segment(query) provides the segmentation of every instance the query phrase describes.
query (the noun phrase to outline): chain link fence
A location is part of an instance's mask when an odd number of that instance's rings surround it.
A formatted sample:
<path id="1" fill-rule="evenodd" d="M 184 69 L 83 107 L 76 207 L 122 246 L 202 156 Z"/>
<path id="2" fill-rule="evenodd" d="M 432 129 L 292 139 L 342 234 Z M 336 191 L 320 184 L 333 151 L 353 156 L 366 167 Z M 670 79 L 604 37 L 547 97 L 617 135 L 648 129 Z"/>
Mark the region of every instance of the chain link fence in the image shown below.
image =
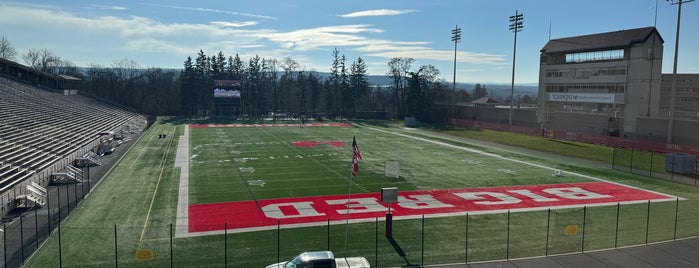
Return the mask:
<path id="1" fill-rule="evenodd" d="M 424 216 L 413 219 L 394 220 L 392 236 L 386 237 L 386 224 L 382 217 L 365 222 L 349 224 L 329 222 L 321 226 L 289 228 L 282 222 L 273 230 L 239 233 L 235 229 L 227 230 L 225 223 L 219 235 L 175 237 L 177 226 L 170 224 L 151 224 L 147 226 L 90 226 L 89 222 L 78 225 L 60 224 L 69 210 L 79 206 L 82 195 L 79 184 L 53 188 L 48 210 L 29 210 L 14 222 L 4 225 L 2 234 L 3 254 L 2 267 L 90 267 L 118 266 L 135 267 L 259 267 L 287 260 L 304 251 L 331 250 L 339 257 L 364 256 L 375 267 L 404 267 L 510 259 L 582 252 L 668 241 L 699 235 L 699 202 L 678 199 L 673 202 L 652 202 L 531 211 L 523 211 L 492 214 L 468 214 L 452 217 L 436 217 Z M 43 243 L 42 249 L 29 261 L 29 256 Z"/>

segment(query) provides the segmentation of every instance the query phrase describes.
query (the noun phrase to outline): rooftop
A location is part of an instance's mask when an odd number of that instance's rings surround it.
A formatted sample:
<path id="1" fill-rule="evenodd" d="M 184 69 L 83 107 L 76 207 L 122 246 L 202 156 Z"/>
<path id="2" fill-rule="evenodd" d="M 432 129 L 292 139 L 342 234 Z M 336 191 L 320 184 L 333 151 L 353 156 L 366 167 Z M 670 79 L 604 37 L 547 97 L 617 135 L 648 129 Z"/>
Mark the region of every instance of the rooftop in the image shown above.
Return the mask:
<path id="1" fill-rule="evenodd" d="M 662 38 L 655 27 L 645 27 L 641 28 L 586 35 L 555 39 L 550 40 L 541 50 L 542 53 L 580 52 L 585 51 L 595 51 L 611 49 L 619 49 L 629 47 L 632 43 L 642 42 L 648 39 L 653 33 L 657 34 L 662 42 L 664 42 Z"/>

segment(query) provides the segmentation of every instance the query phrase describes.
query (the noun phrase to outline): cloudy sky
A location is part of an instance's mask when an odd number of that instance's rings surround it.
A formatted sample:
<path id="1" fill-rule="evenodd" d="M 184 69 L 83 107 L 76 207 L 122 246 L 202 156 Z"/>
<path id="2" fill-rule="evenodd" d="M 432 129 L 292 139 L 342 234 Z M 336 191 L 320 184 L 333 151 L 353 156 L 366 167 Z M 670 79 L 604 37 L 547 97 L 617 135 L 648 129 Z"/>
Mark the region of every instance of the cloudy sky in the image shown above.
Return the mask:
<path id="1" fill-rule="evenodd" d="M 378 0 L 316 0 L 216 1 L 211 0 L 191 1 L 85 1 L 0 1 L 0 34 L 9 40 L 21 56 L 31 48 L 47 49 L 79 66 L 99 65 L 110 66 L 116 59 L 132 59 L 144 67 L 180 68 L 187 56 L 194 56 L 201 48 L 208 56 L 222 50 L 227 56 L 237 53 L 246 61 L 255 55 L 265 58 L 293 58 L 306 70 L 326 72 L 330 69 L 332 49 L 336 48 L 347 57 L 349 64 L 360 56 L 367 61 L 370 74 L 381 75 L 387 73 L 387 62 L 393 57 L 411 57 L 415 59 L 414 67 L 430 63 L 440 69 L 444 80 L 452 81 L 454 45 L 451 41 L 451 30 L 457 25 L 462 28 L 462 42 L 458 44 L 457 65 L 457 82 L 510 83 L 513 53 L 513 33 L 508 30 L 509 18 L 517 10 L 524 14 L 524 30 L 517 35 L 516 83 L 538 83 L 538 52 L 550 38 L 556 38 L 643 27 L 656 25 L 664 39 L 663 73 L 672 73 L 677 6 L 663 0 L 588 0 L 582 1 L 560 0 L 493 0 L 483 1 L 461 0 L 404 0 L 400 1 Z M 688 2 L 682 8 L 679 73 L 699 73 L 699 29 L 699 2 Z"/>

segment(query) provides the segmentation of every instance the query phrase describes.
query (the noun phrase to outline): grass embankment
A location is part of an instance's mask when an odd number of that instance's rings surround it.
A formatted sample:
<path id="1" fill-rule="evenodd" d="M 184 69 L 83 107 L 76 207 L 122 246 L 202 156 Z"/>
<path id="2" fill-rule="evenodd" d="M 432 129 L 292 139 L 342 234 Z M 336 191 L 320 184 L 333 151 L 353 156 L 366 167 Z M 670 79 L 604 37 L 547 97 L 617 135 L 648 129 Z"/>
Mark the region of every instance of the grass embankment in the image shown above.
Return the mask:
<path id="1" fill-rule="evenodd" d="M 466 138 L 498 143 L 506 145 L 565 156 L 607 163 L 614 166 L 615 169 L 632 168 L 636 171 L 651 171 L 654 173 L 665 173 L 665 155 L 661 153 L 656 153 L 645 151 L 634 150 L 623 148 L 614 148 L 601 145 L 570 141 L 537 136 L 533 136 L 515 133 L 503 132 L 483 129 L 465 128 L 453 128 L 438 131 L 445 134 Z"/>

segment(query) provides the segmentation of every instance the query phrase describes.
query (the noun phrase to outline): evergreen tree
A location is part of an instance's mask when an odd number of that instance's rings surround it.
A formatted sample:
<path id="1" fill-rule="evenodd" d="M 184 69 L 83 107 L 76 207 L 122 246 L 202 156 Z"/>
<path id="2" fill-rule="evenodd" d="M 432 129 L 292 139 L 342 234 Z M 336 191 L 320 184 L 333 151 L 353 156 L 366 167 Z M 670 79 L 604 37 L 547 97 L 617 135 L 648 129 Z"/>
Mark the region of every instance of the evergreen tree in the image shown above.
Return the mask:
<path id="1" fill-rule="evenodd" d="M 366 95 L 369 85 L 366 76 L 367 68 L 366 64 L 360 56 L 357 61 L 353 62 L 350 68 L 349 86 L 351 94 L 350 100 L 352 103 L 352 109 L 356 112 L 358 104 L 362 98 L 362 97 Z"/>
<path id="2" fill-rule="evenodd" d="M 488 92 L 485 86 L 478 83 L 477 83 L 474 88 L 471 94 L 473 100 L 479 99 L 483 97 L 487 97 L 488 96 Z"/>

